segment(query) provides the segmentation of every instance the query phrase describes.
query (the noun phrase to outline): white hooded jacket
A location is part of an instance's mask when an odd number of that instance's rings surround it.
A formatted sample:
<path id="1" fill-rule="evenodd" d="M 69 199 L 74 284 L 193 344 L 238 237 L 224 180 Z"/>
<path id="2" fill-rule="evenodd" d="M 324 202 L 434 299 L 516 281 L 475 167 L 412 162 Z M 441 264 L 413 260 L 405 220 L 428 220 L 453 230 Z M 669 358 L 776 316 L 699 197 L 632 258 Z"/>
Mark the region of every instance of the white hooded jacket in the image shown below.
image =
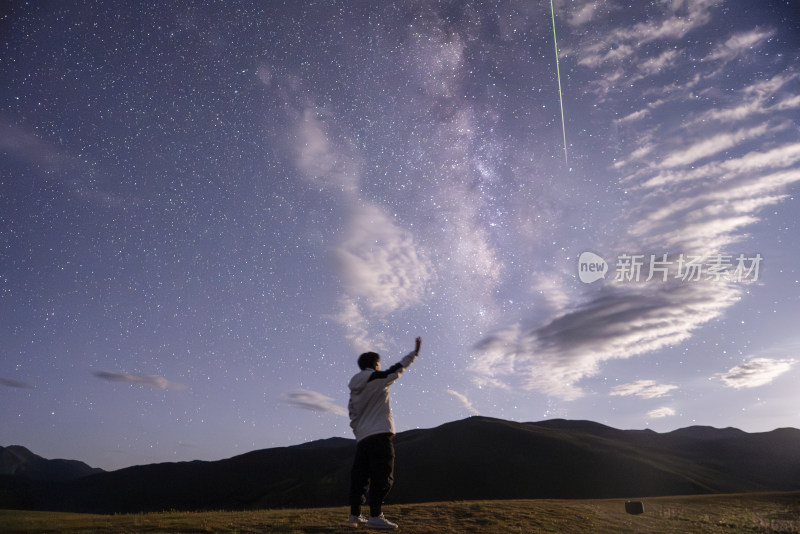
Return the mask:
<path id="1" fill-rule="evenodd" d="M 389 388 L 400 376 L 405 369 L 411 365 L 417 356 L 417 352 L 411 352 L 402 358 L 400 362 L 393 365 L 386 370 L 379 371 L 371 369 L 366 369 L 353 376 L 349 383 L 350 399 L 348 404 L 350 423 L 357 441 L 372 435 L 383 433 L 396 433 L 389 398 Z"/>

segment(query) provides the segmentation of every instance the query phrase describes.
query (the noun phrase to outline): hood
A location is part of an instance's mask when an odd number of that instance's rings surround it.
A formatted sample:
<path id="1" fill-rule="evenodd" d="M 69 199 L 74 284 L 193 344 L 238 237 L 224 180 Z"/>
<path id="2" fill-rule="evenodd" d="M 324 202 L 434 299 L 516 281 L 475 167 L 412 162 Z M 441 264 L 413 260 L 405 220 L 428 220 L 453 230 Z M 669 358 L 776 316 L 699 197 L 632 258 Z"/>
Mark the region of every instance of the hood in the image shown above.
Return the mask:
<path id="1" fill-rule="evenodd" d="M 369 380 L 370 377 L 375 370 L 367 369 L 360 372 L 352 377 L 349 383 L 349 389 L 353 392 L 357 393 L 364 389 Z"/>

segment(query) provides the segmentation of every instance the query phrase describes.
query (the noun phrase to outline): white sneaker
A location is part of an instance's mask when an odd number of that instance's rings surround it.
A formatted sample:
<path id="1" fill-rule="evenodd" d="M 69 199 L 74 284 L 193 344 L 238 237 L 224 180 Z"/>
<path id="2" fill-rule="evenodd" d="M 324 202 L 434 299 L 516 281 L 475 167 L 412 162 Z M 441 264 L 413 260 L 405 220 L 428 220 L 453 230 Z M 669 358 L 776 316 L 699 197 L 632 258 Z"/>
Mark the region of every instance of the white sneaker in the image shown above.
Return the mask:
<path id="1" fill-rule="evenodd" d="M 362 515 L 356 516 L 350 515 L 348 520 L 348 524 L 353 527 L 357 527 L 360 525 L 365 525 L 368 521 L 366 517 Z"/>
<path id="2" fill-rule="evenodd" d="M 366 525 L 366 526 L 370 528 L 381 529 L 394 529 L 398 528 L 398 525 L 385 519 L 384 514 L 382 513 L 378 516 L 374 517 L 370 517 Z"/>

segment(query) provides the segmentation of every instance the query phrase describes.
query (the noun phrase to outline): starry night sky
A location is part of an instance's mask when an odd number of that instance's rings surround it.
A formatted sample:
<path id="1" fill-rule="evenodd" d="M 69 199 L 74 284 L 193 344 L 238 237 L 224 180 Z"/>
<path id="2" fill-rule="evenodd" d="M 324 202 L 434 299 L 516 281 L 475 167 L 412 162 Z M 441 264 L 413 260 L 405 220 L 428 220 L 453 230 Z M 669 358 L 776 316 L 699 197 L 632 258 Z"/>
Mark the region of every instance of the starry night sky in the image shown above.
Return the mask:
<path id="1" fill-rule="evenodd" d="M 800 157 L 800 16 L 796 2 L 769 0 L 554 1 L 558 71 L 550 3 L 542 0 L 369 2 L 341 1 L 124 3 L 89 0 L 78 2 L 7 2 L 0 17 L 0 445 L 20 444 L 45 457 L 77 459 L 107 469 L 152 462 L 219 459 L 258 449 L 335 436 L 352 437 L 346 416 L 347 388 L 359 352 L 377 350 L 386 364 L 396 362 L 422 336 L 422 354 L 392 390 L 397 430 L 428 427 L 477 414 L 521 421 L 560 417 L 662 431 L 698 424 L 758 431 L 799 425 L 800 251 L 797 246 Z M 582 282 L 577 259 L 589 250 L 607 263 L 605 279 Z M 625 270 L 625 257 L 642 256 L 641 280 Z M 680 260 L 695 257 L 699 279 L 687 277 Z"/>

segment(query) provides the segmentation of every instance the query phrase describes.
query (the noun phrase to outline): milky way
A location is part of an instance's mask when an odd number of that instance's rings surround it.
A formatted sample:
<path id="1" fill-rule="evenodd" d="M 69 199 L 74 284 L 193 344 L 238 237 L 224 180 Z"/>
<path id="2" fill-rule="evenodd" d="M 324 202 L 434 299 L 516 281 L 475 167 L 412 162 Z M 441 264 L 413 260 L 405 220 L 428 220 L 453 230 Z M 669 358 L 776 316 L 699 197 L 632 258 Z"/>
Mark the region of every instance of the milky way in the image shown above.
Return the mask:
<path id="1" fill-rule="evenodd" d="M 349 437 L 346 385 L 360 352 L 377 349 L 388 364 L 403 356 L 422 335 L 422 355 L 392 390 L 398 430 L 430 426 L 476 414 L 529 422 L 555 417 L 593 420 L 621 428 L 671 429 L 700 424 L 759 431 L 797 425 L 800 300 L 797 198 L 800 176 L 800 22 L 792 2 L 728 0 L 634 2 L 567 0 L 550 1 L 446 2 L 182 2 L 144 6 L 96 0 L 82 3 L 9 4 L 2 15 L 0 122 L 0 445 L 20 444 L 45 457 L 75 458 L 106 469 L 151 462 L 222 458 L 249 451 L 334 436 Z M 606 268 L 596 281 L 582 280 L 578 258 L 586 251 Z"/>

